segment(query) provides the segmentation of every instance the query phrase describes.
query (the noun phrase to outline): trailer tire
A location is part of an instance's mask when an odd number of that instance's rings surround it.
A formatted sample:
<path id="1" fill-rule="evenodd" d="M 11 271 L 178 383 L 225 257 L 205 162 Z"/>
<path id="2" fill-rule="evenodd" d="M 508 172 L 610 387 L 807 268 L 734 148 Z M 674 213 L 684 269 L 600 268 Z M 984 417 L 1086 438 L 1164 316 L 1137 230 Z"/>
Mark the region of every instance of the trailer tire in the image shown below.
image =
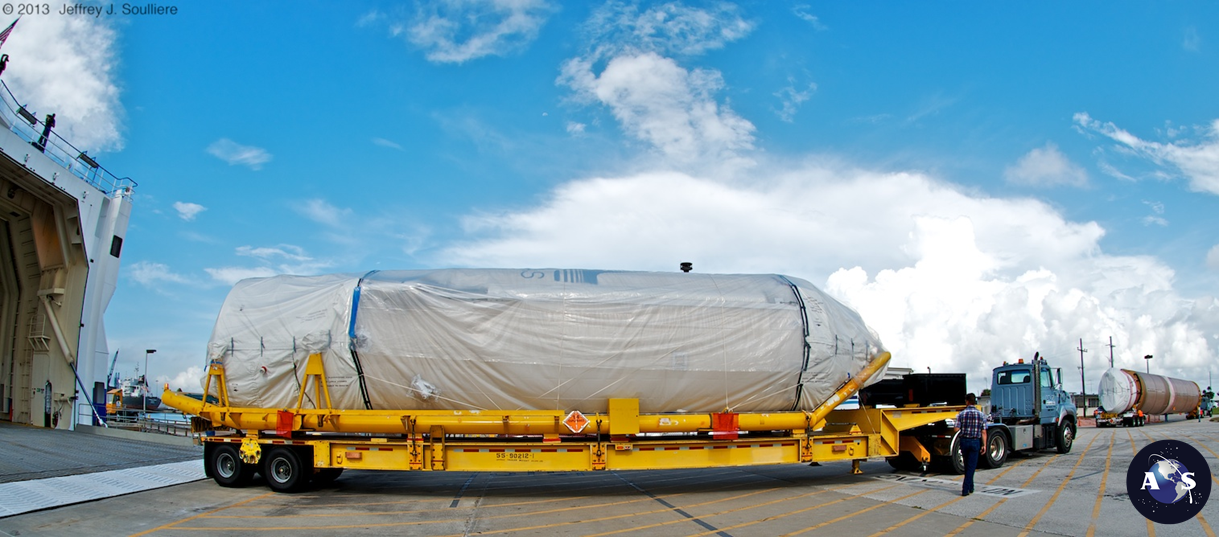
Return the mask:
<path id="1" fill-rule="evenodd" d="M 276 492 L 296 492 L 302 490 L 308 483 L 313 470 L 311 463 L 306 467 L 298 453 L 289 447 L 280 446 L 271 449 L 263 455 L 264 468 L 262 473 L 266 480 L 269 487 Z"/>
<path id="2" fill-rule="evenodd" d="M 253 479 L 256 472 L 256 467 L 241 461 L 239 452 L 235 447 L 227 444 L 213 445 L 205 451 L 205 466 L 206 472 L 217 484 L 223 487 L 243 487 L 249 485 Z"/>
<path id="3" fill-rule="evenodd" d="M 910 471 L 917 471 L 921 470 L 922 464 L 913 454 L 907 451 L 902 451 L 896 457 L 887 457 L 887 461 L 895 470 Z"/>
<path id="4" fill-rule="evenodd" d="M 964 460 L 960 444 L 960 434 L 956 434 L 953 439 L 950 450 L 950 455 L 946 457 L 940 457 L 942 463 L 946 470 L 956 475 L 964 474 L 965 470 Z"/>
<path id="5" fill-rule="evenodd" d="M 1075 428 L 1073 422 L 1065 421 L 1058 427 L 1056 437 L 1057 439 L 1056 446 L 1058 454 L 1065 454 L 1070 452 L 1074 441 L 1075 433 Z"/>
<path id="6" fill-rule="evenodd" d="M 998 431 L 992 431 L 987 438 L 987 442 L 986 451 L 980 462 L 986 467 L 994 469 L 1003 466 L 1008 456 L 1009 451 L 1005 433 Z"/>
<path id="7" fill-rule="evenodd" d="M 344 469 L 342 468 L 325 468 L 315 470 L 311 480 L 316 484 L 325 485 L 334 482 L 342 473 Z"/>

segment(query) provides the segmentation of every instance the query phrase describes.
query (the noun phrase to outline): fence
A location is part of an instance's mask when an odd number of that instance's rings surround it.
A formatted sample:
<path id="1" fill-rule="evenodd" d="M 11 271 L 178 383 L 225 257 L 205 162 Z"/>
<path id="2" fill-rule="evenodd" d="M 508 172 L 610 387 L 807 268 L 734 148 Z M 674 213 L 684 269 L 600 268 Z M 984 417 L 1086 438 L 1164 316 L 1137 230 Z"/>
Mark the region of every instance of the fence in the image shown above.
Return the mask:
<path id="1" fill-rule="evenodd" d="M 122 190 L 129 191 L 138 184 L 130 178 L 118 178 L 85 153 L 79 150 L 52 130 L 46 128 L 45 123 L 19 103 L 4 82 L 0 81 L 3 91 L 0 91 L 0 123 L 74 175 L 103 192 L 109 197 Z"/>

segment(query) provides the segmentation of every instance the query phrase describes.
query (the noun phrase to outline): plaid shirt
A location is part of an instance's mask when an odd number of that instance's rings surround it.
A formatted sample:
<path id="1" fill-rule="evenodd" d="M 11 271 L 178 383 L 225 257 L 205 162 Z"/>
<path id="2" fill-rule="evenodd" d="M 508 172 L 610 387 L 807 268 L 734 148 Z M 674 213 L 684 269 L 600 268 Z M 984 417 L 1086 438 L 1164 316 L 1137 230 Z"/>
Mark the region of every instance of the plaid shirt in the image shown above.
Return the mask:
<path id="1" fill-rule="evenodd" d="M 981 438 L 985 427 L 986 417 L 974 406 L 970 405 L 957 414 L 956 425 L 961 431 L 962 438 Z"/>

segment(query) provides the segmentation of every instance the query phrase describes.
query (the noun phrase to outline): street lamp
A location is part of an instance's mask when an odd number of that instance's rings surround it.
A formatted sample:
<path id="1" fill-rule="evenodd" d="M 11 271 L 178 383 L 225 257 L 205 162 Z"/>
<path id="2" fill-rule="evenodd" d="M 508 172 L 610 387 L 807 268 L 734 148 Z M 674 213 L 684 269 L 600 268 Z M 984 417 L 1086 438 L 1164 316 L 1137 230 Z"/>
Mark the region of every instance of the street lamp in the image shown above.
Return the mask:
<path id="1" fill-rule="evenodd" d="M 143 381 L 144 387 L 144 392 L 142 395 L 142 403 L 144 418 L 147 419 L 147 398 L 151 391 L 148 382 L 148 359 L 149 355 L 158 352 L 154 349 L 147 349 L 145 355 L 145 373 Z"/>
<path id="2" fill-rule="evenodd" d="M 1149 374 L 1150 372 L 1149 367 L 1150 361 L 1153 357 L 1153 355 L 1148 354 L 1150 355 L 1145 355 L 1144 359 L 1146 360 L 1147 366 L 1147 373 Z"/>

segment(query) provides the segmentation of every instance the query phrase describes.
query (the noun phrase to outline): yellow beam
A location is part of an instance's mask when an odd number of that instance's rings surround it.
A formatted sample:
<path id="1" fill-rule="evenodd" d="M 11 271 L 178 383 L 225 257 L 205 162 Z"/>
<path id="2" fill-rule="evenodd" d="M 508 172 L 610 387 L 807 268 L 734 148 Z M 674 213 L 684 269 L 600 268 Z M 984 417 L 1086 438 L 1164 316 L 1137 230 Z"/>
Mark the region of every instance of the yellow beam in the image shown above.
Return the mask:
<path id="1" fill-rule="evenodd" d="M 555 435 L 571 433 L 562 423 L 565 413 L 557 410 L 516 410 L 506 411 L 389 409 L 385 410 L 299 409 L 295 411 L 294 430 L 320 432 L 355 432 L 377 434 L 397 434 L 420 433 L 439 426 L 447 434 Z M 838 404 L 852 395 L 889 361 L 890 354 L 886 352 L 876 357 L 858 374 L 840 388 L 824 403 L 812 411 L 738 413 L 738 430 L 743 431 L 791 431 L 810 432 L 822 424 Z M 228 407 L 225 380 L 221 366 L 214 363 L 209 371 L 209 387 L 214 376 L 222 405 L 212 404 L 167 390 L 162 395 L 163 403 L 187 414 L 199 416 L 219 425 L 241 430 L 275 430 L 279 422 L 278 409 Z M 610 414 L 595 413 L 586 416 L 590 422 L 583 434 L 608 434 L 617 430 L 653 433 L 696 432 L 713 430 L 712 413 L 669 414 L 638 414 L 638 428 L 629 422 L 612 428 Z M 938 421 L 955 414 L 956 407 L 939 407 L 935 409 L 896 409 L 884 411 L 898 430 Z M 879 410 L 865 410 L 854 419 L 865 432 L 880 433 L 866 423 L 883 421 Z M 615 419 L 634 419 L 635 414 L 628 409 L 616 407 Z M 321 371 L 311 371 L 317 388 L 325 389 Z M 320 366 L 320 360 L 311 360 L 311 364 Z M 322 400 L 329 394 L 322 392 Z"/>

